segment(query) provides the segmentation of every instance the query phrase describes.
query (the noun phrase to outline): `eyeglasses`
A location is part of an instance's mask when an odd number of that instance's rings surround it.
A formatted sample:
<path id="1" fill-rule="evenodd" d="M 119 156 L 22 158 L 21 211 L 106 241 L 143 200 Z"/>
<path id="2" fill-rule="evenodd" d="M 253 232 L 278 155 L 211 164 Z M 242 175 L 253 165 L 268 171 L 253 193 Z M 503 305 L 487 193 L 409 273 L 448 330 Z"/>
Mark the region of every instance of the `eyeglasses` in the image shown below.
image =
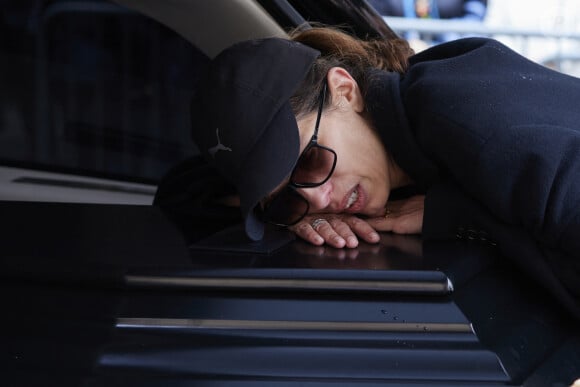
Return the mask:
<path id="1" fill-rule="evenodd" d="M 296 190 L 300 188 L 312 188 L 320 186 L 327 182 L 335 169 L 337 158 L 335 151 L 318 143 L 318 132 L 327 90 L 327 85 L 325 81 L 320 94 L 318 112 L 314 133 L 306 147 L 299 157 L 290 177 L 289 183 L 266 204 L 259 215 L 264 222 L 281 226 L 290 226 L 296 224 L 306 216 L 310 207 L 309 202 Z"/>

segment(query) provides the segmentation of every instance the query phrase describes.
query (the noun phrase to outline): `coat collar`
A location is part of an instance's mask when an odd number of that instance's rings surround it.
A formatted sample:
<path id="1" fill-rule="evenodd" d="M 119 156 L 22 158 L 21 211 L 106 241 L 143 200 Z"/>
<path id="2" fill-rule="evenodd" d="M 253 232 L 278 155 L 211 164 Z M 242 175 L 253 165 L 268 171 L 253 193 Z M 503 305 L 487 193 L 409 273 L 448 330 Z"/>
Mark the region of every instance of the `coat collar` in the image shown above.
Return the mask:
<path id="1" fill-rule="evenodd" d="M 399 87 L 401 76 L 397 73 L 374 70 L 370 77 L 369 86 L 365 99 L 366 106 L 374 125 L 387 149 L 395 161 L 412 179 L 419 188 L 425 189 L 434 183 L 439 179 L 436 165 L 426 157 L 423 151 L 418 145 L 406 115 Z"/>

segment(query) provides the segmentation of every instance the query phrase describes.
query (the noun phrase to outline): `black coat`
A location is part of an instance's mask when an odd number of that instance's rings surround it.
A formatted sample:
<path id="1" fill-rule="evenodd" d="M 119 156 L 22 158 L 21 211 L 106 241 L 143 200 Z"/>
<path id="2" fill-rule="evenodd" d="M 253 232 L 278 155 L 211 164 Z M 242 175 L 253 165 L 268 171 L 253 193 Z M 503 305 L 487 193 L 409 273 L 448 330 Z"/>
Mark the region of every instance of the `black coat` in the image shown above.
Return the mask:
<path id="1" fill-rule="evenodd" d="M 580 80 L 551 70 L 529 61 L 496 41 L 472 37 L 440 45 L 412 57 L 406 75 L 377 72 L 367 95 L 367 105 L 387 147 L 396 161 L 426 192 L 423 237 L 426 241 L 455 238 L 480 240 L 492 243 L 507 257 L 513 259 L 531 275 L 540 281 L 579 317 L 580 281 Z"/>

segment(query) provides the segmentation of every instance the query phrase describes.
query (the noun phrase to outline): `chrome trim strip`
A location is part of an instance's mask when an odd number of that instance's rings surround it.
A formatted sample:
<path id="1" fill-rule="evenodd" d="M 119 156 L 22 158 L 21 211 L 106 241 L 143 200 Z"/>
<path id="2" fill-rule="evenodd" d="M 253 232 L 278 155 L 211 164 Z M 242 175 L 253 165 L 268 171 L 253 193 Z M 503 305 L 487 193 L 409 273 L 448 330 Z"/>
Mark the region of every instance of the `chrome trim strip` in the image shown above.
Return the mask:
<path id="1" fill-rule="evenodd" d="M 219 288 L 224 289 L 233 288 L 256 289 L 278 289 L 301 290 L 325 290 L 358 291 L 400 292 L 411 293 L 448 294 L 451 290 L 449 281 L 440 282 L 426 281 L 395 281 L 386 279 L 382 281 L 376 280 L 337 280 L 315 279 L 292 279 L 238 278 L 176 277 L 154 276 L 126 275 L 125 280 L 128 285 L 206 288 Z"/>
<path id="2" fill-rule="evenodd" d="M 248 330 L 299 330 L 332 331 L 379 332 L 455 333 L 465 333 L 474 334 L 470 323 L 411 323 L 399 322 L 395 323 L 371 322 L 319 321 L 262 320 L 195 319 L 175 318 L 117 318 L 116 323 L 116 328 L 123 329 L 187 329 L 196 330 L 207 329 Z"/>
<path id="3" fill-rule="evenodd" d="M 11 180 L 15 183 L 28 184 L 47 186 L 51 186 L 68 188 L 85 189 L 107 191 L 153 196 L 157 188 L 153 187 L 149 188 L 132 186 L 119 184 L 94 182 L 75 180 L 26 176 L 22 176 Z"/>

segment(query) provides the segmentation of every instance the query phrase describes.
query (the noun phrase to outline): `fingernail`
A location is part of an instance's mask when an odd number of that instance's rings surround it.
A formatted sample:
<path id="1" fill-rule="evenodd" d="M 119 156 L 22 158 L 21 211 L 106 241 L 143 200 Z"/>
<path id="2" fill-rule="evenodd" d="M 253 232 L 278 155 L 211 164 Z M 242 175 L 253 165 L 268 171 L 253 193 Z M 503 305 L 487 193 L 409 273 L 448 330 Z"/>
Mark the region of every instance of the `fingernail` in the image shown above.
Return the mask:
<path id="1" fill-rule="evenodd" d="M 349 247 L 356 247 L 358 245 L 358 241 L 356 237 L 352 236 L 348 238 L 347 243 Z"/>
<path id="2" fill-rule="evenodd" d="M 346 243 L 346 242 L 343 238 L 339 237 L 334 238 L 335 242 L 338 246 L 339 247 L 343 247 Z"/>
<path id="3" fill-rule="evenodd" d="M 370 239 L 373 241 L 378 241 L 380 238 L 378 234 L 379 233 L 373 232 L 369 234 Z"/>

